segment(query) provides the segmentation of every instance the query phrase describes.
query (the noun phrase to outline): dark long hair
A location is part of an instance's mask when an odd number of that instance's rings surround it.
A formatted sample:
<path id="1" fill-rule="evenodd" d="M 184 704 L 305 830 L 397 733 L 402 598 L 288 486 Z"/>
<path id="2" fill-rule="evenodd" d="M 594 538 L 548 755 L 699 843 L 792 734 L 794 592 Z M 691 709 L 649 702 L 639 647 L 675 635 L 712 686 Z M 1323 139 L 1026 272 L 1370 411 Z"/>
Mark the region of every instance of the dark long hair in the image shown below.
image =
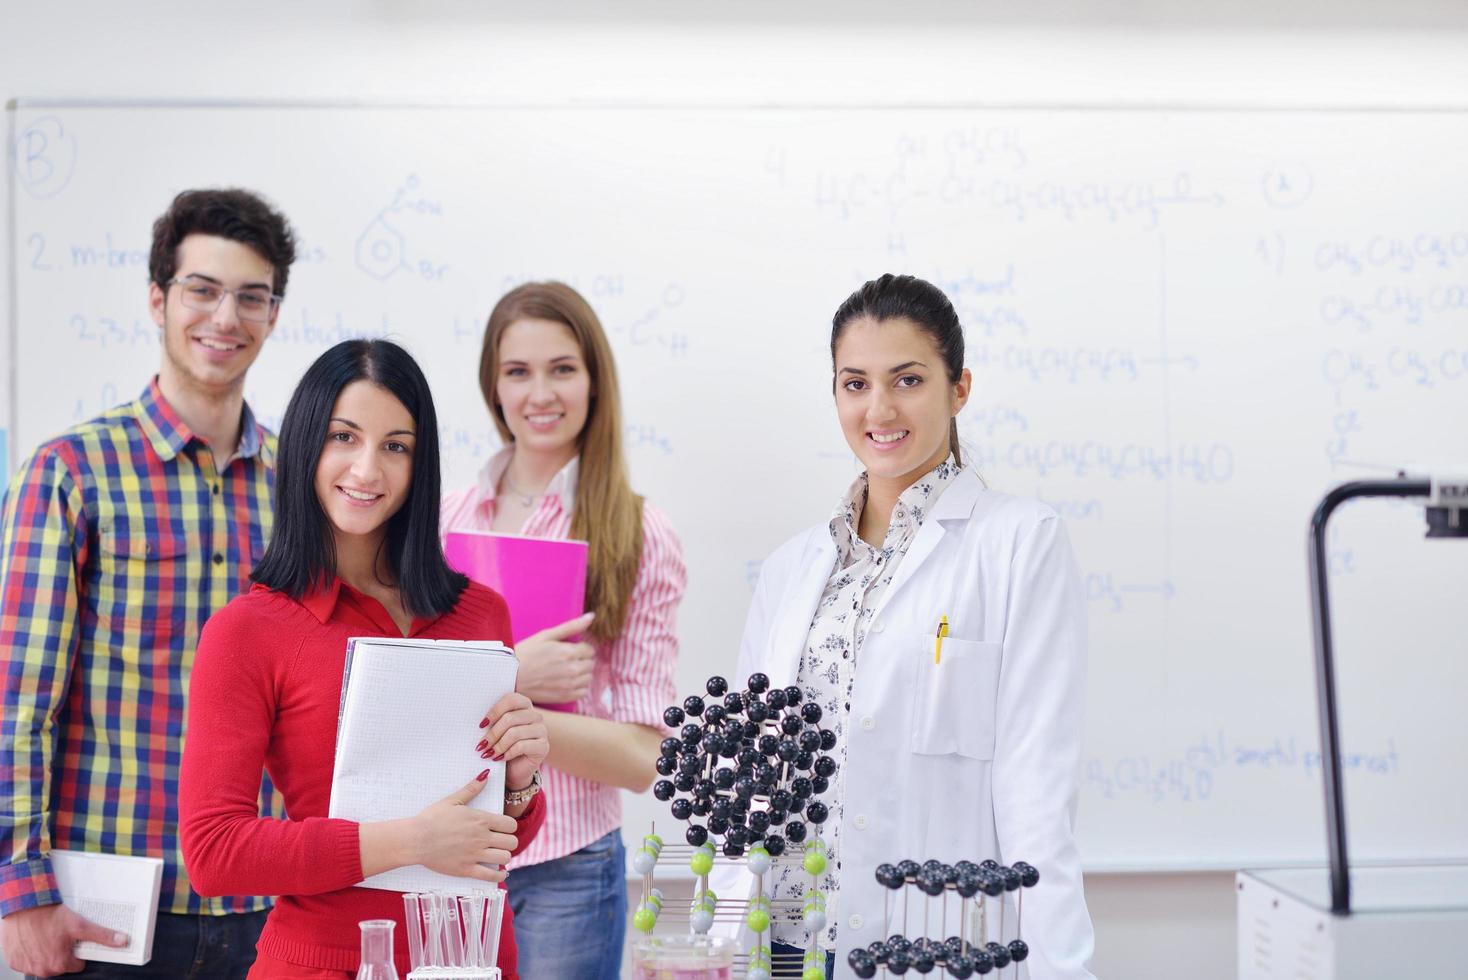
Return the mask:
<path id="1" fill-rule="evenodd" d="M 844 301 L 834 315 L 830 344 L 834 373 L 837 343 L 845 328 L 854 320 L 866 318 L 878 323 L 899 319 L 908 320 L 931 337 L 944 363 L 949 383 L 958 383 L 962 375 L 965 352 L 963 331 L 957 313 L 944 293 L 931 283 L 910 275 L 895 275 L 890 273 L 865 283 Z M 950 421 L 950 450 L 957 465 L 962 466 L 956 418 Z"/>
<path id="2" fill-rule="evenodd" d="M 336 576 L 335 538 L 315 488 L 315 477 L 336 399 L 347 384 L 367 379 L 395 396 L 416 422 L 416 439 L 408 498 L 388 523 L 385 541 L 386 556 L 407 610 L 417 616 L 438 615 L 450 611 L 469 580 L 446 565 L 439 537 L 440 469 L 437 419 L 427 380 L 414 360 L 401 346 L 385 340 L 348 340 L 329 349 L 308 368 L 292 396 L 281 424 L 274 495 L 275 525 L 267 552 L 251 573 L 251 579 L 298 599 Z"/>

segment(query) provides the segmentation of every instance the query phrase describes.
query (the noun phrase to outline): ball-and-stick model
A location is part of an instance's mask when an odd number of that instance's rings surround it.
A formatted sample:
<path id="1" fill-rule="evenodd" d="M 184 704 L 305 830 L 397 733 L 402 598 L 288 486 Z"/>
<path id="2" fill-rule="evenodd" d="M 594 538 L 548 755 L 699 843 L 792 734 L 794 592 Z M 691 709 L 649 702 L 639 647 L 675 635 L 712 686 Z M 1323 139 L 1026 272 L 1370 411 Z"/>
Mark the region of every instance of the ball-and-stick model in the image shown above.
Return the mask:
<path id="1" fill-rule="evenodd" d="M 900 976 L 910 971 L 924 975 L 938 969 L 940 975 L 961 980 L 990 973 L 1026 959 L 1030 949 L 1021 937 L 1006 943 L 989 940 L 989 899 L 999 899 L 1007 892 L 1016 892 L 1016 937 L 1022 933 L 1023 890 L 1039 883 L 1039 871 L 1022 860 L 1007 868 L 990 859 L 981 862 L 961 861 L 951 865 L 933 859 L 921 864 L 906 860 L 893 864 L 882 864 L 875 870 L 876 881 L 888 890 L 884 904 L 887 927 L 892 927 L 893 894 L 901 892 L 901 931 L 850 952 L 846 961 L 856 975 L 864 980 L 878 974 Z M 908 938 L 911 889 L 923 895 L 921 938 Z M 943 937 L 947 932 L 950 895 L 957 895 L 959 934 Z M 939 900 L 940 922 L 937 937 L 930 932 L 933 900 Z M 997 936 L 1004 936 L 1004 902 L 998 901 Z M 968 933 L 973 910 L 978 909 L 979 925 L 972 939 Z"/>
<path id="2" fill-rule="evenodd" d="M 660 861 L 683 853 L 699 883 L 688 916 L 691 932 L 707 933 L 718 916 L 739 915 L 758 939 L 745 958 L 745 980 L 768 980 L 775 973 L 800 976 L 804 980 L 825 980 L 824 954 L 812 948 L 796 974 L 788 974 L 772 954 L 767 934 L 778 921 L 798 927 L 810 939 L 826 926 L 825 897 L 817 886 L 831 856 L 820 830 L 831 814 L 828 804 L 818 799 L 829 791 L 838 764 L 830 754 L 838 742 L 833 731 L 819 727 L 824 712 L 819 704 L 805 700 L 800 687 L 774 687 L 764 673 L 751 674 L 743 691 L 731 690 L 725 677 L 709 677 L 703 695 L 693 695 L 664 712 L 664 723 L 679 734 L 662 741 L 653 793 L 684 826 L 687 848 L 667 846 L 653 833 L 633 855 L 634 869 L 647 876 L 634 924 L 647 933 L 656 928 L 661 906 L 653 900 L 652 873 Z M 756 879 L 755 897 L 747 901 L 721 901 L 709 890 L 707 878 L 716 862 L 740 862 Z M 765 877 L 776 865 L 797 863 L 812 879 L 801 900 L 780 900 L 766 894 Z"/>

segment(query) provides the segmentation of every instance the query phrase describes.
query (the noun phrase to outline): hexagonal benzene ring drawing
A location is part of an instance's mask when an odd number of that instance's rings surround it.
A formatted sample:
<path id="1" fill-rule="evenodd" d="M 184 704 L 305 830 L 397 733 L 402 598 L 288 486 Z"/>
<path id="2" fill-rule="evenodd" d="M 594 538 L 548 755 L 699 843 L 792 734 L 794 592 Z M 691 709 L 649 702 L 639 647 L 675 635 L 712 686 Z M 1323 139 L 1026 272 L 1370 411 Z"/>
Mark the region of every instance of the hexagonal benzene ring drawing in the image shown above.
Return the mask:
<path id="1" fill-rule="evenodd" d="M 357 240 L 355 254 L 356 265 L 365 273 L 379 280 L 386 280 L 404 265 L 405 247 L 403 236 L 379 215 L 364 231 Z"/>

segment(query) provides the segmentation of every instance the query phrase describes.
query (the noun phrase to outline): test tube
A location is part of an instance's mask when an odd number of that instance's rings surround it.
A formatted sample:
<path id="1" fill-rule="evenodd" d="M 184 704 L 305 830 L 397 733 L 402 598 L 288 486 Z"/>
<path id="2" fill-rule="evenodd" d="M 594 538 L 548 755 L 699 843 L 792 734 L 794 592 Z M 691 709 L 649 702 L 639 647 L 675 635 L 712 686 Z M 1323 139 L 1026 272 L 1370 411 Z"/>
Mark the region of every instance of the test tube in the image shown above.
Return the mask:
<path id="1" fill-rule="evenodd" d="M 488 894 L 485 909 L 485 925 L 483 941 L 484 964 L 490 967 L 496 967 L 501 927 L 503 919 L 503 906 L 505 893 L 502 889 L 496 888 Z"/>
<path id="2" fill-rule="evenodd" d="M 406 933 L 410 956 L 410 970 L 416 970 L 425 965 L 423 961 L 422 915 L 419 895 L 415 893 L 404 894 Z"/>
<path id="3" fill-rule="evenodd" d="M 484 951 L 482 941 L 485 905 L 485 897 L 483 891 L 477 891 L 471 895 L 459 897 L 460 916 L 465 928 L 465 966 L 473 970 L 492 965 L 482 961 Z"/>
<path id="4" fill-rule="evenodd" d="M 432 968 L 444 966 L 442 948 L 442 916 L 434 893 L 423 893 L 421 898 L 426 926 L 425 966 Z"/>
<path id="5" fill-rule="evenodd" d="M 462 933 L 457 899 L 454 895 L 444 894 L 442 898 L 445 917 L 446 950 L 447 966 L 458 969 L 464 967 L 464 937 Z"/>

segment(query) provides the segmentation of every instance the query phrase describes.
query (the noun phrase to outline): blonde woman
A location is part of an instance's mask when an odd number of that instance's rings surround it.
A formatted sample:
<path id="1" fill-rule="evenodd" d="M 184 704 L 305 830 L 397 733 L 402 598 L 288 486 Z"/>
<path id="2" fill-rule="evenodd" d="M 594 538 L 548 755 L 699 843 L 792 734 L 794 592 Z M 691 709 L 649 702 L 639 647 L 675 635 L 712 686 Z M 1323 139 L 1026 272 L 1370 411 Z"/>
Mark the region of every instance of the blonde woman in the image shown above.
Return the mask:
<path id="1" fill-rule="evenodd" d="M 475 530 L 589 541 L 586 615 L 521 640 L 516 651 L 521 661 L 518 690 L 540 706 L 575 702 L 574 711 L 543 711 L 552 747 L 543 772 L 549 814 L 541 834 L 516 857 L 507 886 L 520 944 L 520 971 L 524 980 L 615 979 L 619 974 L 627 908 L 619 790 L 646 791 L 654 778 L 664 709 L 675 698 L 676 612 L 686 584 L 681 545 L 664 514 L 631 491 L 623 451 L 620 400 L 615 367 L 605 333 L 587 301 L 565 283 L 524 284 L 502 298 L 490 315 L 483 343 L 479 383 L 505 446 L 483 469 L 475 485 L 444 498 L 442 530 Z"/>

